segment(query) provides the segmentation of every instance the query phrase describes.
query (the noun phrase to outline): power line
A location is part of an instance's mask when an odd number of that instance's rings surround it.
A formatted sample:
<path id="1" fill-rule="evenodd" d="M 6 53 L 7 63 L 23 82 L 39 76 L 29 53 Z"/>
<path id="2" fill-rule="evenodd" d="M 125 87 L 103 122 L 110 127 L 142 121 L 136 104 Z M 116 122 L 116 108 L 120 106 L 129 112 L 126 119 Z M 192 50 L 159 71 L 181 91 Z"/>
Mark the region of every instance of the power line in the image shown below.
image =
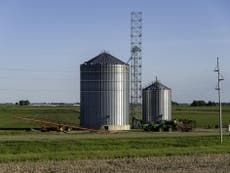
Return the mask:
<path id="1" fill-rule="evenodd" d="M 46 72 L 51 73 L 73 73 L 76 71 L 72 70 L 52 70 L 44 69 L 46 70 L 38 69 L 34 69 L 18 68 L 0 68 L 0 71 L 5 71 L 9 72 L 9 71 L 24 72 L 34 72 L 38 73 L 36 72 L 43 73 L 48 73 Z"/>
<path id="2" fill-rule="evenodd" d="M 0 92 L 6 92 L 10 91 L 10 92 L 14 91 L 19 92 L 37 92 L 35 91 L 44 92 L 75 92 L 75 90 L 67 89 L 14 89 L 0 88 Z"/>
<path id="3" fill-rule="evenodd" d="M 20 79 L 27 80 L 55 80 L 59 81 L 66 80 L 74 80 L 74 78 L 53 78 L 39 77 L 32 77 L 18 76 L 12 76 L 14 77 L 8 76 L 0 76 L 0 79 L 7 80 L 13 80 L 18 79 L 22 80 Z"/>

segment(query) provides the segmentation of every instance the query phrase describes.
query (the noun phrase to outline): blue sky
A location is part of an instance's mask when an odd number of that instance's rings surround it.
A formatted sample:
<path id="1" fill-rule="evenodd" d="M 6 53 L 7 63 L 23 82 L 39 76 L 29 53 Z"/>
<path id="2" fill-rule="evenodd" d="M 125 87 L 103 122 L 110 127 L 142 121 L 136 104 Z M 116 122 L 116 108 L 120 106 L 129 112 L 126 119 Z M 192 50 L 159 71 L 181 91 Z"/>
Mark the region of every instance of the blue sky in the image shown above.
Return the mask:
<path id="1" fill-rule="evenodd" d="M 223 86 L 223 101 L 230 102 L 230 84 L 229 80 L 230 70 L 230 1 L 225 0 L 128 0 L 31 0 L 0 0 L 0 84 L 0 102 L 15 102 L 21 99 L 28 99 L 32 102 L 79 102 L 80 92 L 79 88 L 80 64 L 105 50 L 124 61 L 128 60 L 130 56 L 130 11 L 143 11 L 143 85 L 146 86 L 158 76 L 159 80 L 172 89 L 173 99 L 178 102 L 191 102 L 196 99 L 217 101 L 217 93 L 214 89 L 216 85 L 216 75 L 213 71 L 216 63 L 216 56 L 220 57 L 224 77 Z"/>

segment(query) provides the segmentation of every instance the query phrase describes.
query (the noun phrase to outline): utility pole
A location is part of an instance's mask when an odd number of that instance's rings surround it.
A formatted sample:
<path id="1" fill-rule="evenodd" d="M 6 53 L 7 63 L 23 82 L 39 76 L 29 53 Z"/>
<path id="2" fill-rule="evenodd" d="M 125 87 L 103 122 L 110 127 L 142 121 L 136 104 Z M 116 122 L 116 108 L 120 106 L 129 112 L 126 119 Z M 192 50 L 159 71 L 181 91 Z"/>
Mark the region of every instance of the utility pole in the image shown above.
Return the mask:
<path id="1" fill-rule="evenodd" d="M 134 119 L 141 118 L 137 115 L 140 114 L 141 107 L 137 105 L 141 105 L 142 99 L 142 12 L 132 12 L 131 15 L 131 40 L 130 51 L 131 55 L 130 59 L 131 63 L 131 90 L 131 111 L 132 123 L 132 127 L 134 127 Z"/>
<path id="2" fill-rule="evenodd" d="M 220 143 L 223 143 L 223 138 L 222 123 L 222 111 L 221 96 L 221 81 L 224 80 L 221 74 L 220 69 L 219 59 L 217 56 L 217 65 L 215 70 L 213 71 L 217 72 L 218 75 L 216 76 L 218 77 L 217 82 L 218 82 L 216 90 L 218 91 L 219 108 L 219 131 L 220 139 Z"/>

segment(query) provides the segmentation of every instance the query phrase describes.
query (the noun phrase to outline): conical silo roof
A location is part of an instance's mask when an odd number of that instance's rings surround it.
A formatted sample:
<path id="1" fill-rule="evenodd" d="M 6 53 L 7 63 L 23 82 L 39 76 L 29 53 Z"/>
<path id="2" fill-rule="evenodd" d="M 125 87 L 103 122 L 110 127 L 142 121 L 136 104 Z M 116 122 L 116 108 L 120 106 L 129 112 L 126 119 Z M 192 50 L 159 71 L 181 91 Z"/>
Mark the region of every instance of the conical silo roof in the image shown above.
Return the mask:
<path id="1" fill-rule="evenodd" d="M 157 80 L 155 82 L 143 89 L 144 90 L 172 90 L 170 88 L 164 85 Z"/>
<path id="2" fill-rule="evenodd" d="M 126 63 L 115 57 L 109 54 L 109 53 L 104 52 L 102 53 L 97 56 L 86 62 L 85 63 L 90 65 L 101 64 L 118 64 L 127 65 Z"/>

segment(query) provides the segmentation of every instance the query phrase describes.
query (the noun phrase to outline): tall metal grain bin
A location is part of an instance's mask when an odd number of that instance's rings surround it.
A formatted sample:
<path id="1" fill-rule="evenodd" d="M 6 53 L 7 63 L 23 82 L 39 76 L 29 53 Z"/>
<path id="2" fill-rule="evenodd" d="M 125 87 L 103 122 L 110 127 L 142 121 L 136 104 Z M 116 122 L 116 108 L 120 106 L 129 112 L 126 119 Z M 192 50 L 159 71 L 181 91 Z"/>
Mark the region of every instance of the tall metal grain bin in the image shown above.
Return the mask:
<path id="1" fill-rule="evenodd" d="M 94 58 L 80 65 L 80 69 L 81 83 L 80 81 L 81 88 L 80 105 L 81 103 L 80 123 L 82 127 L 98 129 L 119 130 L 130 130 L 129 119 L 129 66 L 125 63 L 109 54 L 104 52 Z"/>
<path id="2" fill-rule="evenodd" d="M 154 83 L 143 89 L 142 94 L 143 94 L 142 107 L 142 118 L 145 123 L 154 123 L 158 120 L 170 120 L 172 119 L 171 112 L 171 89 L 161 83 L 156 79 L 156 80 Z"/>

